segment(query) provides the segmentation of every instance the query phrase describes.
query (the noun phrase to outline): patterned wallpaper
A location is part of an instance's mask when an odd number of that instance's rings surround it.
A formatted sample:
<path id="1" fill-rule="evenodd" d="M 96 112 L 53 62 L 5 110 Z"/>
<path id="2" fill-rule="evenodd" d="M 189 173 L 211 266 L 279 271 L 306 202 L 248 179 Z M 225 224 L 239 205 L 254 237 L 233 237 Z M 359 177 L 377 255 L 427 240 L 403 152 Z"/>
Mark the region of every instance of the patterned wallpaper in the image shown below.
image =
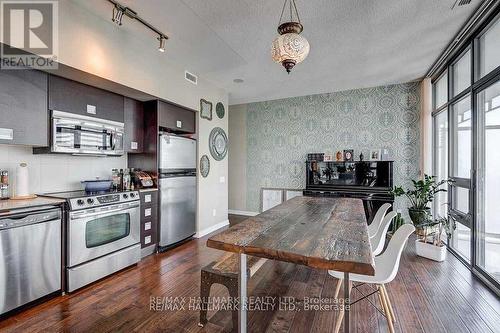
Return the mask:
<path id="1" fill-rule="evenodd" d="M 299 189 L 305 188 L 305 162 L 307 153 L 316 152 L 323 152 L 334 155 L 339 150 L 354 149 L 355 160 L 359 159 L 360 151 L 367 158 L 371 149 L 388 149 L 390 155 L 395 161 L 395 184 L 408 184 L 409 180 L 418 176 L 419 168 L 419 120 L 420 98 L 419 82 L 402 84 L 308 96 L 248 104 L 247 119 L 247 210 L 258 212 L 260 205 L 260 188 L 265 187 L 290 188 Z"/>

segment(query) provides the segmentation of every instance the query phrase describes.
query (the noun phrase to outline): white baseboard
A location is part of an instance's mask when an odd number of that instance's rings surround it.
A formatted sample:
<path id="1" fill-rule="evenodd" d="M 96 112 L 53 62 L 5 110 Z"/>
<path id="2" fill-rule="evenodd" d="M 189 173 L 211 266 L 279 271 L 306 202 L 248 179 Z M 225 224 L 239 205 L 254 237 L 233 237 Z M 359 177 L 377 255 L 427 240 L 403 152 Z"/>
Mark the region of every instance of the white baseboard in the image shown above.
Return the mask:
<path id="1" fill-rule="evenodd" d="M 231 214 L 235 215 L 250 216 L 255 216 L 259 214 L 260 213 L 248 211 L 234 210 L 228 210 L 228 213 Z"/>
<path id="2" fill-rule="evenodd" d="M 198 232 L 193 236 L 196 238 L 200 238 L 205 236 L 217 230 L 227 226 L 229 225 L 229 220 L 226 220 L 210 227 L 204 229 Z"/>

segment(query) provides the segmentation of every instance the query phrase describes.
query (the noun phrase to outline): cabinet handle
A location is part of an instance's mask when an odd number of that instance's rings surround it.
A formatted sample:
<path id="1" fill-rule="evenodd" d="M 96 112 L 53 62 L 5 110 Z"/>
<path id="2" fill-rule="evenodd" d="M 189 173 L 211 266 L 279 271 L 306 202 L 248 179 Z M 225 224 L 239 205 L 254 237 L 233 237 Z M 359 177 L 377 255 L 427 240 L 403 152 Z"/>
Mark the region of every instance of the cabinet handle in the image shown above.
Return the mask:
<path id="1" fill-rule="evenodd" d="M 146 245 L 150 243 L 151 243 L 151 238 L 152 240 L 151 236 L 146 236 L 144 239 L 144 244 Z"/>
<path id="2" fill-rule="evenodd" d="M 152 211 L 151 208 L 147 208 L 146 210 L 145 208 L 145 217 L 147 217 L 151 216 Z"/>
<path id="3" fill-rule="evenodd" d="M 13 129 L 5 128 L 0 128 L 0 139 L 3 140 L 13 140 Z"/>
<path id="4" fill-rule="evenodd" d="M 151 222 L 146 222 L 144 225 L 144 230 L 147 231 L 147 230 L 151 230 L 152 225 Z"/>
<path id="5" fill-rule="evenodd" d="M 145 195 L 144 199 L 145 203 L 148 203 L 152 201 L 152 197 L 149 193 L 148 195 Z"/>

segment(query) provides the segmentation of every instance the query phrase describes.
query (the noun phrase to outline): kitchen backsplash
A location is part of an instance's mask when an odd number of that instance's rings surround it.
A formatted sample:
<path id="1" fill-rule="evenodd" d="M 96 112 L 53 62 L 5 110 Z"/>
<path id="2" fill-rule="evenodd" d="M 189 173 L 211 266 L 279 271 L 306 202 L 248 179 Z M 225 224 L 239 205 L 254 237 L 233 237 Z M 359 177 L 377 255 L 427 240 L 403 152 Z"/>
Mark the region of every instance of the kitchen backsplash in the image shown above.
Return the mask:
<path id="1" fill-rule="evenodd" d="M 117 157 L 95 157 L 49 154 L 37 155 L 33 155 L 31 147 L 0 145 L 0 170 L 8 170 L 11 186 L 10 195 L 14 189 L 16 168 L 19 163 L 24 162 L 28 163 L 29 172 L 30 192 L 35 193 L 44 193 L 60 191 L 77 190 L 84 189 L 79 181 L 98 178 L 107 179 L 111 177 L 111 168 L 127 168 L 127 156 Z"/>

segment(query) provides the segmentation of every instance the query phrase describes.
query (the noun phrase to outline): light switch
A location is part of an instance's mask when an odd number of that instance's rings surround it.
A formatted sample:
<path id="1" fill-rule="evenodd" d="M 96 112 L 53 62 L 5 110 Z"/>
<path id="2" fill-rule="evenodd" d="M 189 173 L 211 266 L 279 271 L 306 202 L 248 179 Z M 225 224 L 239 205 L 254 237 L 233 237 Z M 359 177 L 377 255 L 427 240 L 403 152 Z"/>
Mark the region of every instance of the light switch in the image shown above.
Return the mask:
<path id="1" fill-rule="evenodd" d="M 144 240 L 145 245 L 146 244 L 150 244 L 152 239 L 152 237 L 150 236 L 146 236 Z"/>
<path id="2" fill-rule="evenodd" d="M 152 201 L 152 197 L 151 194 L 147 194 L 149 195 L 145 195 L 144 199 L 146 203 L 148 203 Z"/>
<path id="3" fill-rule="evenodd" d="M 215 217 L 217 212 L 216 209 L 213 209 L 213 216 Z"/>
<path id="4" fill-rule="evenodd" d="M 225 178 L 226 177 L 222 176 L 220 178 L 220 183 L 225 183 Z"/>
<path id="5" fill-rule="evenodd" d="M 92 105 L 87 105 L 87 113 L 92 114 L 94 114 L 95 116 L 96 112 L 96 106 Z"/>
<path id="6" fill-rule="evenodd" d="M 151 222 L 146 222 L 144 225 L 144 229 L 145 231 L 150 230 L 151 230 Z"/>
<path id="7" fill-rule="evenodd" d="M 151 208 L 146 208 L 145 211 L 145 217 L 151 216 L 151 211 L 152 213 Z"/>
<path id="8" fill-rule="evenodd" d="M 131 150 L 137 150 L 138 148 L 138 143 L 133 141 L 131 143 Z"/>

